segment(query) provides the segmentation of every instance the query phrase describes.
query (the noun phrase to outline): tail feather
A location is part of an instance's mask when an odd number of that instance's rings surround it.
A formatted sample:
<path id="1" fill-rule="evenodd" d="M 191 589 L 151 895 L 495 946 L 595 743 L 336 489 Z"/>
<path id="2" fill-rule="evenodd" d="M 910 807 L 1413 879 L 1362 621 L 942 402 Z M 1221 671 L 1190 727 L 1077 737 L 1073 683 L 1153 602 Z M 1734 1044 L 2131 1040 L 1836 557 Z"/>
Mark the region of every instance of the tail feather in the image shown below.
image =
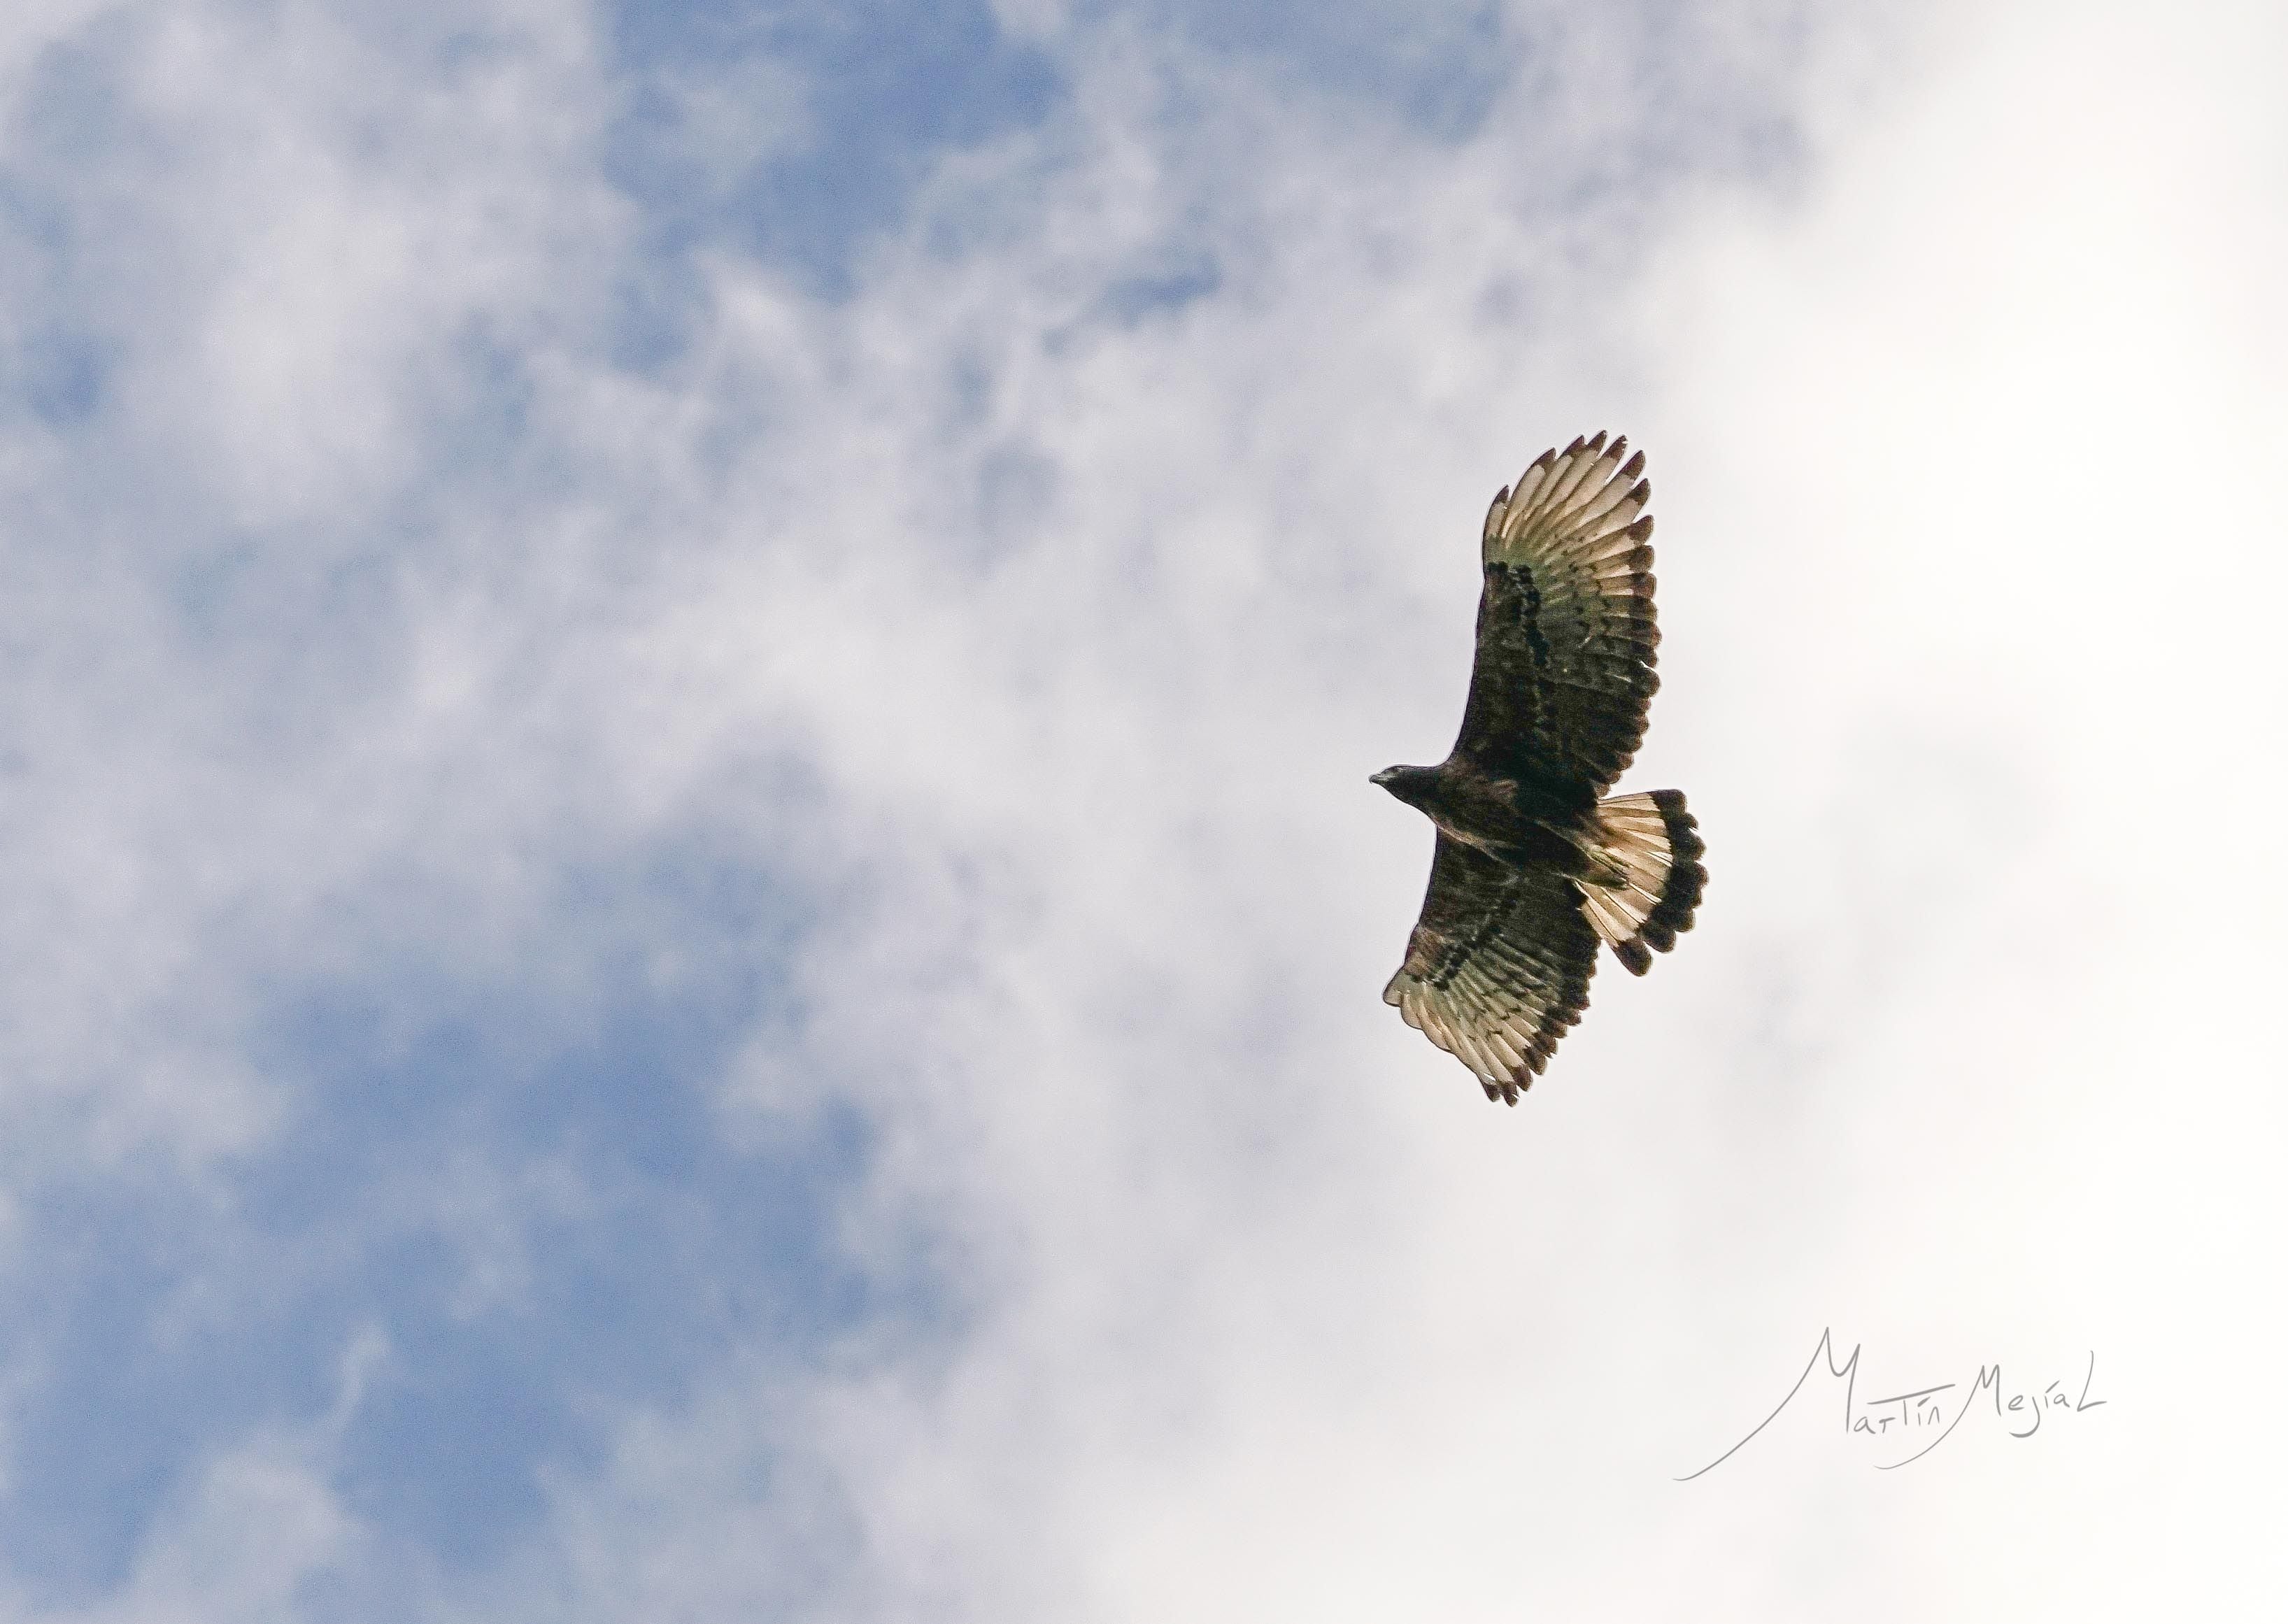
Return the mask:
<path id="1" fill-rule="evenodd" d="M 1672 950 L 1679 933 L 1690 928 L 1708 876 L 1699 860 L 1705 849 L 1680 791 L 1664 790 L 1618 796 L 1599 804 L 1592 815 L 1590 840 L 1601 873 L 1577 879 L 1590 924 L 1632 972 L 1641 976 L 1649 969 L 1652 953 Z"/>

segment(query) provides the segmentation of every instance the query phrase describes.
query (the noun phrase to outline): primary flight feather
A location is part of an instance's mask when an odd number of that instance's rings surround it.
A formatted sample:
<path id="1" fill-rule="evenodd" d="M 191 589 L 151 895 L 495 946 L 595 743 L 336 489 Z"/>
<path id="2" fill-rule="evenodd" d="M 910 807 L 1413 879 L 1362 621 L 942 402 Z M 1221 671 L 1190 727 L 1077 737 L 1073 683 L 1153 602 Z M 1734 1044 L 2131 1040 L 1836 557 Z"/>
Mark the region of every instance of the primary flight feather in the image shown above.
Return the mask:
<path id="1" fill-rule="evenodd" d="M 1645 458 L 1601 433 L 1545 453 L 1494 499 L 1484 523 L 1475 660 L 1461 731 L 1447 760 L 1434 767 L 1392 766 L 1371 780 L 1428 815 L 1438 830 L 1427 894 L 1402 966 L 1383 994 L 1408 1022 L 1471 1068 L 1489 1097 L 1514 1105 L 1584 1009 L 1601 941 L 1639 976 L 1690 926 L 1706 880 L 1696 821 L 1673 789 L 1602 798 L 1640 746 L 1657 677 Z"/>

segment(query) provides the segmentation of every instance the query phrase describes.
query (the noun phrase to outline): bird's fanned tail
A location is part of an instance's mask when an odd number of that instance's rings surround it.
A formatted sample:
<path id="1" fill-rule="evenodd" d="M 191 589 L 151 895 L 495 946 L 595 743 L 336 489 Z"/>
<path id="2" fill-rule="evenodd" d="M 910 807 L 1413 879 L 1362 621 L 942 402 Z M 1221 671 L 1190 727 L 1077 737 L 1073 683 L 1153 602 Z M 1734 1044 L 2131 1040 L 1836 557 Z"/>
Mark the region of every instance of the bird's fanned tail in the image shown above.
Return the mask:
<path id="1" fill-rule="evenodd" d="M 1680 791 L 1663 790 L 1617 796 L 1600 803 L 1593 813 L 1590 836 L 1583 846 L 1599 872 L 1577 879 L 1591 926 L 1633 974 L 1646 974 L 1654 951 L 1665 952 L 1673 947 L 1678 933 L 1690 928 L 1708 876 L 1699 860 L 1705 849 Z"/>

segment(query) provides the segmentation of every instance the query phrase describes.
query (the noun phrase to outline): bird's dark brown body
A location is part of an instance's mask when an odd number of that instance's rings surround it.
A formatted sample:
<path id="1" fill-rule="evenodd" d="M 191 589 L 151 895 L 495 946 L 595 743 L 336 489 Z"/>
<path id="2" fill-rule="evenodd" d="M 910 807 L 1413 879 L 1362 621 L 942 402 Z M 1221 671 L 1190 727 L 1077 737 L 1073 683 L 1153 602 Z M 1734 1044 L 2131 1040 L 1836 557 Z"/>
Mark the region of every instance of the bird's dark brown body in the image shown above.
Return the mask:
<path id="1" fill-rule="evenodd" d="M 1466 758 L 1451 757 L 1434 767 L 1394 766 L 1373 779 L 1395 796 L 1423 812 L 1445 836 L 1498 859 L 1509 867 L 1549 867 L 1569 874 L 1584 872 L 1587 865 L 1579 850 L 1585 809 L 1519 779 L 1492 774 Z"/>
<path id="2" fill-rule="evenodd" d="M 1601 942 L 1639 975 L 1691 924 L 1706 878 L 1696 823 L 1676 790 L 1606 796 L 1641 742 L 1656 677 L 1648 482 L 1641 481 L 1642 453 L 1624 462 L 1625 442 L 1600 436 L 1544 455 L 1491 504 L 1483 529 L 1476 656 L 1461 732 L 1444 763 L 1388 768 L 1372 780 L 1428 816 L 1439 830 L 1429 885 L 1404 963 L 1384 993 L 1407 1020 L 1472 1068 L 1490 1097 L 1514 1104 L 1584 1009 Z"/>

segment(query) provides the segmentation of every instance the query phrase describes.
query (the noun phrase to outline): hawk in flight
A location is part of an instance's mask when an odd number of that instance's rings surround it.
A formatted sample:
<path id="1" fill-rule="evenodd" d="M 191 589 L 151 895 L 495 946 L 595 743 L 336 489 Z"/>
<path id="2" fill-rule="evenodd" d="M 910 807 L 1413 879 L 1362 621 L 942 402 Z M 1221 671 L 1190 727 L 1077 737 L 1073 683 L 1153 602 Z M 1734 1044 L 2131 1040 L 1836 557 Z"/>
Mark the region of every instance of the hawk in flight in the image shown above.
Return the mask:
<path id="1" fill-rule="evenodd" d="M 1383 994 L 1409 1023 L 1472 1069 L 1489 1097 L 1514 1105 L 1584 1008 L 1601 941 L 1639 976 L 1691 925 L 1706 879 L 1696 821 L 1673 789 L 1601 798 L 1638 750 L 1657 678 L 1645 457 L 1602 434 L 1543 455 L 1492 503 L 1483 527 L 1475 660 L 1458 740 L 1438 766 L 1391 766 L 1371 780 L 1429 816 L 1438 830 L 1427 893 L 1403 963 Z"/>

